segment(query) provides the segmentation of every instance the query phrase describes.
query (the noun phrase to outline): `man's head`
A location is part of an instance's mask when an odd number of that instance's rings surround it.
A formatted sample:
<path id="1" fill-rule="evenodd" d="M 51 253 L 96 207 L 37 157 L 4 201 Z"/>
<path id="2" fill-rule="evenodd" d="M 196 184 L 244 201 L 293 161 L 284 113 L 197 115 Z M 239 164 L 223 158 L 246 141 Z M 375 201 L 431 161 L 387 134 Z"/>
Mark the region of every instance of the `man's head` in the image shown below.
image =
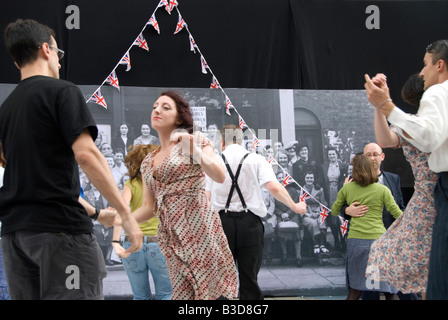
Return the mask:
<path id="1" fill-rule="evenodd" d="M 448 40 L 439 40 L 429 45 L 426 49 L 426 53 L 424 57 L 424 66 L 421 71 L 420 74 L 424 81 L 424 89 L 427 89 L 433 85 L 444 82 L 446 80 L 448 80 Z"/>
<path id="2" fill-rule="evenodd" d="M 226 145 L 227 146 L 233 144 L 237 144 L 241 145 L 243 140 L 243 131 L 237 126 L 232 124 L 228 124 L 226 125 L 225 125 L 221 128 L 220 132 L 222 139 L 223 149 L 222 147 L 223 151 Z"/>
<path id="3" fill-rule="evenodd" d="M 7 26 L 4 33 L 5 43 L 8 52 L 13 59 L 17 67 L 20 69 L 33 64 L 41 60 L 46 62 L 45 67 L 49 75 L 59 79 L 59 67 L 60 69 L 59 59 L 63 57 L 63 52 L 57 48 L 57 44 L 55 40 L 55 32 L 47 26 L 30 19 L 25 20 L 19 19 Z"/>
<path id="4" fill-rule="evenodd" d="M 380 171 L 381 164 L 385 157 L 381 147 L 378 144 L 374 143 L 369 143 L 364 147 L 363 154 L 367 156 L 367 157 L 373 161 L 374 167 L 379 175 Z"/>

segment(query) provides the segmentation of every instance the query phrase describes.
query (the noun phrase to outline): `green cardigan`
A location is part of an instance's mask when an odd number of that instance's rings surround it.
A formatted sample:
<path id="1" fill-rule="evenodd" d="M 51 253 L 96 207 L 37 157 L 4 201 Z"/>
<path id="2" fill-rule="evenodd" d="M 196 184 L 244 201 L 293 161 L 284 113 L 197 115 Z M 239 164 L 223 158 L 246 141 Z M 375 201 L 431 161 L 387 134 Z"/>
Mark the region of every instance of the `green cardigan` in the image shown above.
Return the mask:
<path id="1" fill-rule="evenodd" d="M 401 209 L 397 205 L 391 192 L 386 186 L 378 183 L 373 183 L 365 187 L 362 187 L 353 181 L 344 185 L 339 191 L 336 200 L 332 206 L 331 213 L 335 216 L 339 215 L 344 204 L 351 204 L 354 202 L 359 202 L 363 205 L 367 205 L 369 209 L 363 217 L 351 217 L 348 235 L 348 238 L 367 239 L 376 239 L 386 231 L 382 219 L 383 207 L 386 206 L 386 209 L 391 213 L 394 218 L 398 218 L 402 213 Z"/>

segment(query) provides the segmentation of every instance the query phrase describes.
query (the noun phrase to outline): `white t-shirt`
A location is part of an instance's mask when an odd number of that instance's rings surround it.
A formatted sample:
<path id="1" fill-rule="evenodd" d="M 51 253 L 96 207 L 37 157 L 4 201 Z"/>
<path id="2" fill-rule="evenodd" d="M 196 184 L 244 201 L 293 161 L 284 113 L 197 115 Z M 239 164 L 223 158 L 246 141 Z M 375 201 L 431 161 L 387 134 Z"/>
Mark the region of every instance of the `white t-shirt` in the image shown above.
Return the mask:
<path id="1" fill-rule="evenodd" d="M 260 155 L 252 153 L 244 160 L 238 180 L 238 184 L 248 209 L 255 214 L 261 217 L 266 216 L 267 210 L 262 195 L 262 187 L 266 182 L 273 181 L 277 181 L 276 177 L 271 165 Z M 211 192 L 211 204 L 219 211 L 225 208 L 232 182 L 226 167 L 226 178 L 223 184 L 218 183 L 207 177 L 206 180 L 206 190 Z M 227 160 L 234 176 L 235 175 L 240 161 L 248 151 L 238 144 L 233 144 L 226 147 L 223 153 Z M 235 188 L 234 190 L 228 210 L 235 212 L 245 211 Z M 219 157 L 223 165 L 225 166 L 224 161 Z"/>

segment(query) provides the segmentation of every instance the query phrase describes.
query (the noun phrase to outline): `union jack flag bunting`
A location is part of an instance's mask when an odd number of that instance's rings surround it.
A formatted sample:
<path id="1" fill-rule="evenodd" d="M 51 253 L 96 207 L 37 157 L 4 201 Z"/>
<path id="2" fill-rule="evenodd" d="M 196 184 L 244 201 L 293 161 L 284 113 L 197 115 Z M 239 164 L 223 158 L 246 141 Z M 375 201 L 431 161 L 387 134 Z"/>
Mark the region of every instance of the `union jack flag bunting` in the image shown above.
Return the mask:
<path id="1" fill-rule="evenodd" d="M 226 114 L 230 116 L 231 115 L 230 112 L 230 108 L 234 108 L 233 104 L 232 104 L 230 99 L 226 96 Z"/>
<path id="2" fill-rule="evenodd" d="M 311 199 L 311 195 L 308 193 L 302 188 L 301 187 L 300 200 L 301 202 Z"/>
<path id="3" fill-rule="evenodd" d="M 189 37 L 190 45 L 190 51 L 194 51 L 192 52 L 196 53 L 196 49 L 194 48 L 198 48 L 196 43 L 195 42 L 195 41 L 191 35 L 190 33 Z"/>
<path id="4" fill-rule="evenodd" d="M 322 205 L 320 205 L 320 210 L 319 223 L 322 224 L 328 216 L 330 212 L 330 210 L 326 207 Z"/>
<path id="5" fill-rule="evenodd" d="M 91 97 L 89 101 L 93 101 L 93 102 L 102 106 L 106 109 L 107 109 L 107 104 L 103 96 L 102 96 L 100 88 L 91 96 Z"/>
<path id="6" fill-rule="evenodd" d="M 149 48 L 147 42 L 143 36 L 143 35 L 141 32 L 138 37 L 135 40 L 133 44 L 143 49 L 144 49 L 149 52 Z"/>
<path id="7" fill-rule="evenodd" d="M 159 35 L 160 33 L 160 28 L 155 16 L 155 14 L 153 14 L 149 20 L 148 19 L 147 25 L 152 25 L 156 31 L 157 31 Z"/>
<path id="8" fill-rule="evenodd" d="M 239 117 L 239 128 L 242 129 L 248 128 L 247 124 L 246 123 L 242 117 L 240 115 Z"/>
<path id="9" fill-rule="evenodd" d="M 260 146 L 261 146 L 261 144 L 258 139 L 259 138 L 254 137 L 253 144 L 252 143 L 252 148 L 255 149 Z"/>
<path id="10" fill-rule="evenodd" d="M 212 89 L 222 88 L 221 87 L 221 86 L 215 77 L 213 75 L 212 81 L 210 87 Z"/>
<path id="11" fill-rule="evenodd" d="M 131 68 L 131 64 L 129 50 L 122 58 L 120 62 L 120 64 L 127 65 L 126 71 L 129 71 Z"/>
<path id="12" fill-rule="evenodd" d="M 170 14 L 171 14 L 171 12 L 174 8 L 174 7 L 178 5 L 178 4 L 177 0 L 165 0 L 164 3 L 166 3 L 165 6 L 166 11 Z M 160 7 L 160 4 L 159 5 Z"/>
<path id="13" fill-rule="evenodd" d="M 202 72 L 203 74 L 207 74 L 207 72 L 206 68 L 209 68 L 207 63 L 204 57 L 201 54 L 201 60 Z"/>
<path id="14" fill-rule="evenodd" d="M 175 31 L 174 30 L 174 34 L 176 34 L 181 31 L 184 27 L 185 26 L 187 25 L 185 21 L 182 17 L 180 13 L 179 12 L 178 19 L 178 20 Z"/>
<path id="15" fill-rule="evenodd" d="M 345 219 L 340 216 L 338 216 L 340 220 L 340 227 L 342 235 L 342 237 L 343 235 L 344 237 L 348 230 L 348 220 Z"/>
<path id="16" fill-rule="evenodd" d="M 168 1 L 166 0 L 161 0 L 158 5 L 158 7 L 160 7 L 165 6 L 165 8 L 168 4 Z"/>
<path id="17" fill-rule="evenodd" d="M 268 163 L 273 165 L 277 163 L 274 157 L 270 154 L 269 155 L 268 153 L 267 158 Z"/>
<path id="18" fill-rule="evenodd" d="M 294 182 L 293 178 L 285 171 L 284 170 L 284 174 L 283 181 L 282 182 L 284 186 L 290 185 L 289 184 Z"/>
<path id="19" fill-rule="evenodd" d="M 107 83 L 112 86 L 120 90 L 119 83 L 115 70 L 107 77 L 106 82 Z"/>

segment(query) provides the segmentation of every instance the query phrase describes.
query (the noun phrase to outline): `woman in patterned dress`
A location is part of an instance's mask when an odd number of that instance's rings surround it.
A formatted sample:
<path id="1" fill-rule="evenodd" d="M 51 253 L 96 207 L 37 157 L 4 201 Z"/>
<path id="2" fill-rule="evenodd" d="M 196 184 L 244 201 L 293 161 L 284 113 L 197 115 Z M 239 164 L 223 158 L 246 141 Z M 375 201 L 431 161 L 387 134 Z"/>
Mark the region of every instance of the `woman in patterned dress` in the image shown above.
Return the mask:
<path id="1" fill-rule="evenodd" d="M 414 188 L 414 193 L 402 215 L 393 223 L 385 233 L 372 244 L 366 274 L 374 280 L 388 282 L 404 293 L 425 293 L 427 284 L 429 260 L 432 237 L 432 228 L 435 218 L 436 212 L 434 204 L 434 191 L 437 180 L 437 175 L 429 169 L 427 161 L 429 154 L 422 152 L 403 138 L 404 133 L 393 127 L 389 128 L 386 118 L 381 112 L 375 109 L 375 119 L 374 123 L 376 136 L 379 144 L 384 147 L 402 148 L 406 159 L 411 165 L 415 179 Z M 403 88 L 402 93 L 403 99 L 411 104 L 417 105 L 423 92 L 423 82 L 417 75 L 412 75 Z M 377 85 L 387 85 L 385 75 L 376 75 Z"/>
<path id="2" fill-rule="evenodd" d="M 167 261 L 168 270 L 173 290 L 172 300 L 233 298 L 237 296 L 238 281 L 233 257 L 223 230 L 218 212 L 210 204 L 205 193 L 205 174 L 221 184 L 225 178 L 225 169 L 217 160 L 210 141 L 199 133 L 193 134 L 193 121 L 188 103 L 175 92 L 167 91 L 161 94 L 154 104 L 151 116 L 151 125 L 158 133 L 161 144 L 159 148 L 144 159 L 141 166 L 143 181 L 143 206 L 135 212 L 136 221 L 141 222 L 155 216 L 159 217 L 159 246 Z"/>

